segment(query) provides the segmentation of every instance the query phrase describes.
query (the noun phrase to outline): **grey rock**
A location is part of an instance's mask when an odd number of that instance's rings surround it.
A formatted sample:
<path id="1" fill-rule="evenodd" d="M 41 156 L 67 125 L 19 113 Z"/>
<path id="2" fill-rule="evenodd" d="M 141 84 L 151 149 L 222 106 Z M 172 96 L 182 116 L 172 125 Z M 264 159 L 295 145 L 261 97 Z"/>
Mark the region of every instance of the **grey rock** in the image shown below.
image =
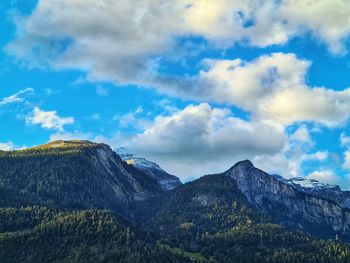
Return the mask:
<path id="1" fill-rule="evenodd" d="M 250 161 L 246 160 L 238 163 L 224 173 L 237 181 L 238 188 L 244 193 L 248 201 L 260 211 L 269 215 L 278 223 L 295 228 L 323 237 L 331 238 L 338 234 L 350 237 L 350 211 L 348 208 L 348 201 L 346 201 L 347 192 L 342 192 L 339 188 L 333 189 L 333 194 L 329 194 L 329 189 L 324 192 L 320 189 L 314 192 L 311 190 L 307 191 L 303 188 L 292 184 L 286 179 L 273 175 L 271 175 L 255 167 Z M 340 193 L 334 195 L 334 191 Z"/>

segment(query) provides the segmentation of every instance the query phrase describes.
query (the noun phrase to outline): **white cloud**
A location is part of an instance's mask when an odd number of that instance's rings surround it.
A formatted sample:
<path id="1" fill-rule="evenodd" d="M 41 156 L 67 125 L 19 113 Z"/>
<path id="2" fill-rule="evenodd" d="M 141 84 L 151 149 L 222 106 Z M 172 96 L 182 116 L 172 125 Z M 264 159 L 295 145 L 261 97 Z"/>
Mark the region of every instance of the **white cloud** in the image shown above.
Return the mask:
<path id="1" fill-rule="evenodd" d="M 338 176 L 331 171 L 327 170 L 323 170 L 321 171 L 315 171 L 308 175 L 307 178 L 312 179 L 314 179 L 323 183 L 339 185 L 341 182 L 342 178 Z"/>
<path id="2" fill-rule="evenodd" d="M 70 132 L 59 131 L 55 133 L 50 135 L 50 141 L 61 140 L 91 140 L 93 139 L 93 135 L 90 133 L 83 133 L 78 131 Z"/>
<path id="3" fill-rule="evenodd" d="M 256 156 L 253 160 L 254 165 L 260 169 L 261 169 L 271 174 L 277 174 L 282 176 L 286 178 L 296 177 L 301 175 L 300 167 L 301 161 L 301 159 L 295 158 L 287 159 L 284 153 L 276 153 L 278 154 L 270 155 L 262 155 Z"/>
<path id="4" fill-rule="evenodd" d="M 37 66 L 48 65 L 56 69 L 77 68 L 88 72 L 87 80 L 105 80 L 123 84 L 135 84 L 146 87 L 154 87 L 159 91 L 173 96 L 184 97 L 202 102 L 222 102 L 236 105 L 252 113 L 254 118 L 274 124 L 286 126 L 298 121 L 311 121 L 330 126 L 338 125 L 349 117 L 350 107 L 350 89 L 338 91 L 321 87 L 309 87 L 304 81 L 310 62 L 298 58 L 293 54 L 284 54 L 278 53 L 262 56 L 248 63 L 239 59 L 227 60 L 205 60 L 206 68 L 193 78 L 160 75 L 157 71 L 159 58 L 176 49 L 176 37 L 201 36 L 221 49 L 238 43 L 246 42 L 251 45 L 264 47 L 273 44 L 283 44 L 291 37 L 311 32 L 315 38 L 328 44 L 333 52 L 344 52 L 343 41 L 350 36 L 350 8 L 347 0 L 298 0 L 270 1 L 220 0 L 216 1 L 196 0 L 176 0 L 172 1 L 146 0 L 141 3 L 123 0 L 112 1 L 76 0 L 48 1 L 40 0 L 32 14 L 26 17 L 17 17 L 16 22 L 18 30 L 17 39 L 7 47 L 8 52 Z M 106 96 L 106 91 L 99 86 L 96 93 Z"/>
<path id="5" fill-rule="evenodd" d="M 308 61 L 299 59 L 293 54 L 274 53 L 262 56 L 252 61 L 246 62 L 239 59 L 231 60 L 206 60 L 207 70 L 201 71 L 195 80 L 195 86 L 192 90 L 185 86 L 183 87 L 186 93 L 201 100 L 212 100 L 224 103 L 224 102 L 236 105 L 252 113 L 254 118 L 274 124 L 287 126 L 296 122 L 311 121 L 329 126 L 333 126 L 338 125 L 349 118 L 350 106 L 350 89 L 338 91 L 321 87 L 310 87 L 306 85 L 305 80 L 306 72 L 310 65 Z"/>
<path id="6" fill-rule="evenodd" d="M 350 146 L 350 137 L 348 137 L 343 131 L 340 136 L 340 138 L 341 146 L 348 147 Z"/>
<path id="7" fill-rule="evenodd" d="M 308 130 L 306 126 L 304 125 L 300 126 L 290 137 L 291 140 L 294 140 L 309 144 L 312 144 L 313 142 L 311 138 Z"/>
<path id="8" fill-rule="evenodd" d="M 305 159 L 310 160 L 324 161 L 329 158 L 329 152 L 327 151 L 318 151 L 312 154 L 306 155 Z"/>
<path id="9" fill-rule="evenodd" d="M 157 108 L 158 107 L 164 111 L 164 112 L 169 113 L 173 113 L 179 111 L 179 109 L 173 104 L 171 100 L 167 99 L 161 99 L 163 100 L 153 102 Z"/>
<path id="10" fill-rule="evenodd" d="M 177 37 L 200 36 L 217 46 L 225 48 L 236 43 L 243 43 L 255 46 L 263 47 L 275 44 L 284 44 L 291 38 L 311 32 L 315 39 L 327 44 L 330 50 L 335 53 L 345 52 L 344 41 L 350 36 L 350 8 L 347 0 L 294 0 L 272 1 L 248 0 L 219 0 L 215 1 L 199 0 L 176 0 L 172 1 L 146 0 L 139 2 L 123 0 L 112 1 L 108 0 L 67 0 L 55 1 L 39 0 L 36 7 L 28 17 L 17 16 L 15 20 L 17 27 L 17 39 L 8 46 L 8 51 L 20 59 L 25 59 L 32 65 L 49 65 L 55 68 L 79 68 L 89 72 L 88 79 L 99 80 L 110 80 L 120 83 L 142 83 L 146 86 L 153 82 L 151 76 L 157 66 L 155 58 L 174 49 Z"/>
<path id="11" fill-rule="evenodd" d="M 257 156 L 253 159 L 253 163 L 258 167 L 269 173 L 282 175 L 283 177 L 287 178 L 304 176 L 302 165 L 306 162 L 312 161 L 323 162 L 327 160 L 330 155 L 328 151 L 321 151 L 311 152 L 313 148 L 314 144 L 308 129 L 305 125 L 300 125 L 294 133 L 290 134 L 288 138 L 288 142 L 282 150 L 282 151 L 276 154 L 272 155 L 261 155 Z"/>
<path id="12" fill-rule="evenodd" d="M 237 106 L 250 113 L 252 118 L 250 122 L 236 118 L 226 109 L 211 108 L 207 103 L 188 107 L 182 111 L 166 106 L 171 116 L 158 116 L 153 123 L 137 125 L 145 130 L 129 140 L 131 145 L 141 144 L 137 150 L 158 158 L 171 168 L 182 166 L 180 170 L 194 174 L 202 170 L 213 171 L 215 167 L 230 165 L 238 158 L 251 157 L 257 161 L 270 160 L 278 167 L 288 167 L 290 174 L 297 174 L 301 156 L 287 160 L 281 150 L 287 141 L 284 127 L 297 122 L 314 122 L 328 126 L 336 126 L 348 119 L 350 110 L 350 89 L 337 91 L 323 87 L 309 87 L 304 80 L 311 62 L 297 58 L 294 54 L 278 53 L 262 56 L 249 62 L 240 59 L 226 60 L 205 60 L 203 69 L 196 77 L 182 78 L 158 75 L 158 58 L 176 49 L 176 37 L 200 36 L 208 40 L 209 45 L 224 49 L 237 43 L 261 47 L 286 43 L 290 38 L 312 32 L 313 37 L 326 44 L 331 51 L 338 54 L 345 52 L 344 42 L 350 35 L 350 8 L 347 0 L 285 0 L 281 1 L 239 0 L 176 0 L 172 1 L 150 0 L 139 2 L 123 0 L 112 1 L 108 0 L 69 0 L 55 1 L 39 0 L 32 14 L 26 17 L 16 17 L 17 31 L 16 39 L 7 48 L 8 52 L 34 66 L 49 66 L 57 69 L 78 68 L 87 72 L 87 80 L 105 80 L 123 84 L 131 83 L 156 88 L 162 92 L 199 101 L 226 103 Z M 46 112 L 36 108 L 31 116 L 27 116 L 27 122 L 63 132 L 64 125 L 75 123 L 72 117 L 61 118 L 55 111 Z M 117 117 L 121 126 L 127 127 L 139 122 L 133 111 L 125 115 Z M 199 164 L 201 159 L 208 160 L 208 166 L 193 172 L 193 164 Z M 300 140 L 311 140 L 306 131 L 302 129 L 294 136 Z M 101 96 L 107 95 L 106 90 L 97 87 L 96 92 Z M 183 162 L 171 163 L 170 156 L 181 158 Z M 324 158 L 319 154 L 315 158 Z"/>
<path id="13" fill-rule="evenodd" d="M 56 111 L 44 111 L 40 109 L 37 107 L 35 107 L 32 113 L 26 117 L 26 122 L 29 124 L 37 125 L 41 125 L 41 127 L 48 129 L 55 129 L 61 131 L 63 131 L 63 127 L 66 125 L 75 123 L 74 122 L 74 118 L 72 117 L 62 117 L 58 116 Z"/>
<path id="14" fill-rule="evenodd" d="M 4 151 L 8 151 L 16 149 L 15 148 L 15 146 L 13 142 L 9 141 L 10 142 L 0 142 L 0 150 Z"/>
<path id="15" fill-rule="evenodd" d="M 306 177 L 309 179 L 314 179 L 320 182 L 329 184 L 334 185 L 339 185 L 343 191 L 348 190 L 350 190 L 350 176 L 348 175 L 342 176 L 336 175 L 333 171 L 329 170 L 321 170 L 319 171 L 315 171 L 311 173 Z"/>
<path id="16" fill-rule="evenodd" d="M 113 118 L 113 120 L 117 121 L 120 128 L 133 128 L 137 130 L 142 130 L 146 127 L 147 127 L 149 123 L 148 119 L 144 118 L 140 118 L 140 114 L 143 113 L 143 109 L 140 105 L 136 110 L 129 112 L 125 114 L 116 114 Z"/>
<path id="17" fill-rule="evenodd" d="M 28 93 L 30 93 L 34 92 L 34 89 L 30 88 L 26 88 L 26 89 L 20 91 L 14 94 L 4 98 L 0 100 L 0 106 L 9 104 L 23 102 L 24 100 L 24 98 L 22 96 Z"/>
<path id="18" fill-rule="evenodd" d="M 213 108 L 207 104 L 203 103 L 195 106 L 191 105 L 182 110 L 167 116 L 159 116 L 147 127 L 141 132 L 133 136 L 126 137 L 118 136 L 113 140 L 109 140 L 101 139 L 116 147 L 124 146 L 131 150 L 137 154 L 158 162 L 168 171 L 184 178 L 203 175 L 205 173 L 217 172 L 226 170 L 236 162 L 246 158 L 252 159 L 254 156 L 262 154 L 274 154 L 280 152 L 284 146 L 287 139 L 284 131 L 266 124 L 251 122 L 234 117 L 229 109 Z"/>
<path id="19" fill-rule="evenodd" d="M 348 169 L 350 169 L 350 150 L 348 150 L 344 152 L 344 161 L 343 168 Z"/>
<path id="20" fill-rule="evenodd" d="M 350 34 L 350 6 L 348 0 L 331 0 L 333 1 L 325 0 L 288 0 L 283 2 L 281 10 L 281 17 L 285 18 L 291 26 L 293 28 L 294 34 L 301 33 L 306 30 L 310 30 L 314 37 L 327 44 L 330 50 L 334 53 L 345 53 L 345 40 Z"/>

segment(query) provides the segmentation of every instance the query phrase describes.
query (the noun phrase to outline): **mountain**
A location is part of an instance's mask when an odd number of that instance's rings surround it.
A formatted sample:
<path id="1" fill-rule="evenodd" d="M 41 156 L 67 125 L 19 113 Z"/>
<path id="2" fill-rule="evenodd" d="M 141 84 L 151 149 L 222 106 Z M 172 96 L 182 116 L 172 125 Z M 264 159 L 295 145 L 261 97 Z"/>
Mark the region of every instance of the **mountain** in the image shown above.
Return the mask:
<path id="1" fill-rule="evenodd" d="M 162 188 L 153 177 L 125 163 L 108 145 L 94 143 L 86 141 L 55 141 L 44 145 L 24 150 L 0 152 L 0 205 L 5 206 L 44 205 L 59 208 L 105 208 L 117 210 L 127 206 L 131 202 L 144 199 L 158 195 L 162 192 Z"/>
<path id="2" fill-rule="evenodd" d="M 159 165 L 144 158 L 136 157 L 132 154 L 127 151 L 125 147 L 122 147 L 115 150 L 122 159 L 124 161 L 138 169 L 143 172 L 149 175 L 156 180 L 157 180 L 161 187 L 165 191 L 169 191 L 176 188 L 182 184 L 179 178 L 173 175 L 171 175 L 162 169 Z"/>
<path id="3" fill-rule="evenodd" d="M 169 174 L 155 174 L 153 170 L 163 171 L 158 165 L 126 153 L 122 158 L 107 145 L 84 141 L 55 141 L 50 143 L 24 150 L 0 152 L 0 262 L 174 262 L 183 263 L 192 262 L 209 263 L 220 262 L 309 263 L 324 262 L 345 263 L 350 262 L 350 246 L 342 241 L 349 241 L 349 212 L 346 199 L 348 193 L 335 186 L 323 185 L 317 182 L 300 179 L 289 180 L 266 173 L 254 167 L 250 161 L 239 162 L 224 173 L 208 175 L 170 190 L 162 185 L 161 180 L 177 180 Z"/>
<path id="4" fill-rule="evenodd" d="M 259 211 L 254 204 L 249 201 L 247 197 L 240 189 L 236 180 L 226 174 L 217 174 L 203 177 L 179 187 L 156 200 L 146 200 L 139 205 L 144 214 L 140 221 L 141 228 L 151 232 L 162 243 L 168 244 L 173 250 L 178 249 L 202 255 L 210 262 L 223 262 L 227 263 L 244 262 L 272 262 L 276 263 L 317 262 L 350 262 L 350 247 L 337 241 L 321 241 L 305 233 L 298 231 L 293 231 L 279 224 L 269 215 Z M 236 168 L 242 168 L 239 163 Z"/>
<path id="5" fill-rule="evenodd" d="M 337 234 L 349 240 L 350 230 L 350 211 L 347 206 L 348 202 L 343 200 L 348 194 L 348 192 L 342 192 L 339 188 L 326 185 L 321 185 L 315 181 L 311 181 L 311 185 L 299 179 L 286 180 L 280 177 L 276 177 L 254 167 L 250 161 L 243 161 L 236 164 L 223 174 L 234 179 L 237 183 L 238 187 L 246 197 L 249 202 L 258 210 L 274 218 L 275 222 L 290 227 L 302 230 L 309 233 L 325 238 L 332 238 Z"/>

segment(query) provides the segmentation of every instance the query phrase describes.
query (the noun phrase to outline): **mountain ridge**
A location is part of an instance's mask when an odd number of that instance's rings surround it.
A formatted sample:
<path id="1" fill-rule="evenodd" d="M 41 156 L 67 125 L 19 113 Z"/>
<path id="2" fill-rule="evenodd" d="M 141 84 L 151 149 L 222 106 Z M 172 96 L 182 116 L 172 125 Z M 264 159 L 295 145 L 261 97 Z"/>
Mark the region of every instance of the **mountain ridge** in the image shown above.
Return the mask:
<path id="1" fill-rule="evenodd" d="M 339 240 L 349 241 L 348 225 L 344 224 L 350 212 L 324 197 L 319 197 L 301 190 L 257 168 L 248 160 L 238 162 L 225 172 L 204 176 L 168 191 L 162 189 L 158 179 L 126 162 L 106 144 L 75 140 L 71 141 L 56 141 L 24 150 L 0 152 L 0 254 L 7 258 L 7 262 L 16 262 L 16 254 L 20 260 L 27 258 L 29 262 L 36 262 L 36 257 L 45 260 L 47 250 L 52 252 L 49 260 L 57 262 L 73 262 L 75 256 L 86 261 L 87 256 L 97 262 L 119 262 L 113 258 L 118 254 L 120 259 L 130 258 L 131 262 L 147 262 L 147 256 L 159 261 L 164 257 L 169 262 L 224 262 L 305 263 L 326 262 L 345 263 L 350 261 L 350 247 Z M 120 248 L 121 254 L 113 248 L 114 244 Z"/>
<path id="2" fill-rule="evenodd" d="M 241 162 L 231 168 L 225 172 L 223 174 L 236 180 L 238 187 L 245 195 L 250 203 L 257 207 L 261 211 L 274 217 L 277 222 L 292 228 L 301 229 L 310 233 L 326 237 L 335 236 L 335 234 L 340 234 L 349 239 L 350 229 L 350 213 L 347 207 L 343 207 L 333 199 L 303 191 L 292 185 L 288 184 L 265 172 L 255 167 L 250 162 Z M 324 231 L 319 231 L 322 227 Z"/>

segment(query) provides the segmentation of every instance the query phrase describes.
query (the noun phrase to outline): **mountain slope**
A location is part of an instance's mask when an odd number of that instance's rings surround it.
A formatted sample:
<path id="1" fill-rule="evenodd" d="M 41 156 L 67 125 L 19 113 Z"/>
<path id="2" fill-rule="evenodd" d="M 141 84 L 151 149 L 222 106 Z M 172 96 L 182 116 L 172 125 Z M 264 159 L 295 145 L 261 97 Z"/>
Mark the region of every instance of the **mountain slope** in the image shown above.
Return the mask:
<path id="1" fill-rule="evenodd" d="M 104 262 L 175 262 L 191 262 L 190 260 L 180 256 L 161 249 L 154 240 L 134 230 L 112 213 L 105 211 L 98 211 L 88 210 L 76 212 L 68 212 L 60 213 L 51 209 L 40 207 L 28 207 L 20 209 L 0 209 L 0 253 L 1 262 L 5 263 L 30 262 Z M 17 226 L 18 227 L 14 228 L 15 224 L 11 222 L 15 217 Z M 7 230 L 6 225 L 12 226 Z M 36 222 L 32 222 L 34 218 Z"/>
<path id="2" fill-rule="evenodd" d="M 260 211 L 273 217 L 276 222 L 283 225 L 305 231 L 324 238 L 334 238 L 337 234 L 348 240 L 350 239 L 350 211 L 335 200 L 321 195 L 321 188 L 317 194 L 310 190 L 306 191 L 304 187 L 297 185 L 268 174 L 254 167 L 250 161 L 243 161 L 238 163 L 222 174 L 232 178 L 237 182 L 238 188 L 243 192 L 249 202 Z"/>
<path id="3" fill-rule="evenodd" d="M 312 263 L 325 262 L 343 263 L 350 262 L 350 247 L 340 241 L 321 241 L 306 233 L 334 239 L 336 235 L 345 240 L 349 236 L 347 231 L 349 210 L 332 197 L 319 196 L 325 191 L 338 189 L 311 182 L 314 188 L 304 182 L 292 181 L 268 174 L 256 168 L 248 161 L 239 162 L 223 174 L 208 175 L 169 191 L 164 191 L 156 177 L 125 162 L 105 144 L 98 144 L 85 141 L 57 141 L 44 145 L 25 150 L 0 153 L 0 257 L 8 262 L 194 262 L 263 262 L 267 263 L 304 262 Z M 121 220 L 120 215 L 130 221 Z M 318 189 L 315 195 L 313 189 Z"/>
<path id="4" fill-rule="evenodd" d="M 118 154 L 122 159 L 124 161 L 147 174 L 158 181 L 161 187 L 164 191 L 168 191 L 174 189 L 182 184 L 179 178 L 173 175 L 171 175 L 162 169 L 159 165 L 144 158 L 136 157 L 132 154 L 128 152 L 125 148 L 118 148 L 117 151 Z"/>
<path id="5" fill-rule="evenodd" d="M 312 237 L 303 233 L 289 230 L 281 225 L 275 224 L 273 219 L 257 210 L 248 200 L 245 194 L 241 192 L 235 180 L 224 174 L 206 176 L 182 186 L 162 197 L 161 201 L 150 200 L 143 202 L 141 206 L 146 213 L 141 220 L 142 227 L 152 233 L 162 242 L 174 247 L 201 254 L 218 262 L 316 262 L 350 262 L 350 250 L 348 246 L 338 242 L 324 241 L 318 241 Z M 157 206 L 154 212 L 149 213 L 153 206 Z"/>
<path id="6" fill-rule="evenodd" d="M 59 208 L 106 208 L 117 210 L 126 205 L 131 201 L 142 200 L 160 194 L 162 190 L 157 181 L 147 174 L 123 162 L 117 154 L 111 150 L 109 146 L 85 141 L 57 141 L 30 149 L 0 153 L 0 206 L 17 206 L 39 204 Z"/>

